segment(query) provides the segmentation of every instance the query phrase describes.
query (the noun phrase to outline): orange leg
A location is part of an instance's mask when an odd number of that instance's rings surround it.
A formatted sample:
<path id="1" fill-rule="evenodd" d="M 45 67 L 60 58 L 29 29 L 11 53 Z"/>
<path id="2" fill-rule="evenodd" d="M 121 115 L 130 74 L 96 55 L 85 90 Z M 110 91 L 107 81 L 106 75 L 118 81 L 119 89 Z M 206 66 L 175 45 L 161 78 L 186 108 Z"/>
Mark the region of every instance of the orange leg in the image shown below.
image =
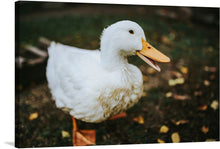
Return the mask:
<path id="1" fill-rule="evenodd" d="M 96 134 L 95 130 L 79 130 L 77 126 L 76 120 L 73 116 L 72 118 L 73 122 L 73 146 L 83 146 L 95 144 L 96 140 Z"/>
<path id="2" fill-rule="evenodd" d="M 125 117 L 126 116 L 126 112 L 122 112 L 122 113 L 115 115 L 107 119 L 109 120 L 113 120 Z"/>

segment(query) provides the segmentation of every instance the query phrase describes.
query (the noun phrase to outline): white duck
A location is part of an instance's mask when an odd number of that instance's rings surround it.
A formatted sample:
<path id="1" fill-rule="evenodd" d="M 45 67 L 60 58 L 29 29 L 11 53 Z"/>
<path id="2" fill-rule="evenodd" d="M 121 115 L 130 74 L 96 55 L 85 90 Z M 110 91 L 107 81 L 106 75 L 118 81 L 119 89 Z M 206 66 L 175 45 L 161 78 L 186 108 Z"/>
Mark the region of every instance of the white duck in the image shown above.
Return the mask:
<path id="1" fill-rule="evenodd" d="M 106 28 L 103 32 L 101 38 L 100 50 L 87 50 L 52 42 L 50 47 L 48 48 L 49 54 L 47 69 L 47 77 L 50 90 L 58 108 L 64 109 L 62 108 L 68 109 L 69 114 L 73 116 L 73 125 L 74 129 L 73 134 L 73 141 L 74 145 L 85 145 L 94 143 L 94 131 L 81 131 L 77 129 L 75 118 L 87 122 L 96 123 L 104 121 L 110 117 L 120 113 L 133 106 L 141 98 L 143 87 L 142 75 L 140 70 L 135 66 L 128 63 L 127 56 L 136 54 L 151 66 L 160 72 L 159 66 L 153 61 L 166 62 L 170 62 L 169 58 L 158 51 L 148 43 L 147 43 L 143 29 L 136 23 L 131 21 L 126 20 L 117 22 Z"/>

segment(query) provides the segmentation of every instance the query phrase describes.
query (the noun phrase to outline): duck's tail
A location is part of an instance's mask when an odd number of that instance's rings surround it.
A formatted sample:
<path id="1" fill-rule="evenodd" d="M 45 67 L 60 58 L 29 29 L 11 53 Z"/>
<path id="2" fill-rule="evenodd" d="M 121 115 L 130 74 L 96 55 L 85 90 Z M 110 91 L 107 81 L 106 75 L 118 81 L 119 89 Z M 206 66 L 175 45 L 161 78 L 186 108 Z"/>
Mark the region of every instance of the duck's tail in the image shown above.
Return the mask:
<path id="1" fill-rule="evenodd" d="M 56 42 L 52 41 L 49 47 L 48 48 L 48 55 L 51 56 L 52 54 L 53 49 L 54 50 L 56 46 Z"/>

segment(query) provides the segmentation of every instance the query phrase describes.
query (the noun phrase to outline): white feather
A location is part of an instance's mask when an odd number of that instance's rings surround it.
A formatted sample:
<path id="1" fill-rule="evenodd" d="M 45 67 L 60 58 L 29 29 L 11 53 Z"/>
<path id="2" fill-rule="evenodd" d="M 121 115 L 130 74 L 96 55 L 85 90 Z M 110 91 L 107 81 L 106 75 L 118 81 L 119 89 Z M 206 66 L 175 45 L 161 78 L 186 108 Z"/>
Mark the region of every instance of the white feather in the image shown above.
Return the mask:
<path id="1" fill-rule="evenodd" d="M 46 73 L 49 87 L 58 108 L 68 108 L 71 115 L 78 119 L 88 122 L 100 122 L 115 114 L 121 112 L 134 105 L 140 99 L 142 92 L 142 75 L 139 69 L 133 65 L 127 63 L 127 56 L 133 54 L 136 50 L 140 50 L 142 47 L 141 38 L 145 38 L 144 33 L 140 26 L 134 22 L 128 21 L 120 21 L 110 26 L 104 30 L 101 39 L 101 51 L 97 50 L 87 50 L 52 42 L 50 47 L 48 48 L 49 58 Z M 128 34 L 130 29 L 134 30 L 134 35 Z"/>

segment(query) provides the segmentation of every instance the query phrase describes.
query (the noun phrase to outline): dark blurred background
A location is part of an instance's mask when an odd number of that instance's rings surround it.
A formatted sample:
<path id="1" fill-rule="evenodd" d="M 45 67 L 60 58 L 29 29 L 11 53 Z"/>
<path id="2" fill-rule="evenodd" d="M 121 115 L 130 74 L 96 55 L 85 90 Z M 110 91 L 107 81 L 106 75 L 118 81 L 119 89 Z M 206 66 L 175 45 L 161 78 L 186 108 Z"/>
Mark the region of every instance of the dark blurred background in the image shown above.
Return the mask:
<path id="1" fill-rule="evenodd" d="M 219 8 L 181 7 L 130 5 L 94 4 L 38 2 L 21 2 L 16 2 L 15 11 L 16 9 L 16 22 L 15 26 L 16 32 L 15 47 L 16 79 L 16 97 L 15 101 L 16 111 L 16 146 L 21 147 L 62 146 L 72 146 L 71 134 L 72 126 L 71 117 L 60 110 L 56 108 L 47 85 L 45 73 L 47 58 L 47 49 L 49 40 L 53 40 L 65 44 L 88 49 L 99 49 L 99 38 L 103 29 L 107 26 L 118 21 L 128 19 L 136 22 L 142 27 L 149 42 L 171 58 L 172 62 L 169 64 L 159 64 L 162 69 L 161 73 L 156 72 L 136 56 L 129 57 L 129 61 L 137 66 L 142 70 L 144 81 L 144 93 L 142 98 L 139 103 L 127 111 L 127 117 L 119 120 L 103 122 L 99 124 L 89 124 L 78 121 L 80 129 L 96 129 L 97 133 L 97 145 L 131 144 L 150 143 L 174 142 L 172 137 L 174 133 L 178 133 L 181 142 L 219 141 L 219 104 L 218 106 L 219 76 Z M 160 132 L 163 125 L 170 129 L 166 132 Z"/>

